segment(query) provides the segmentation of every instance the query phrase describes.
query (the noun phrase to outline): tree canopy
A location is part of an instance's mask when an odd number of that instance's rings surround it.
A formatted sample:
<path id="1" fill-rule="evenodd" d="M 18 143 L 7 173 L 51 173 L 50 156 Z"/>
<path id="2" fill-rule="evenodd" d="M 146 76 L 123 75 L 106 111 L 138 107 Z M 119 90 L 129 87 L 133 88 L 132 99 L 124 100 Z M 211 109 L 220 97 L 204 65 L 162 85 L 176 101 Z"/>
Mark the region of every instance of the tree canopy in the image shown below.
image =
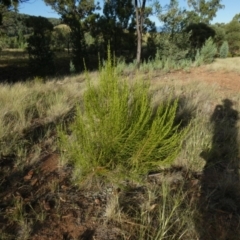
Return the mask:
<path id="1" fill-rule="evenodd" d="M 215 17 L 218 10 L 224 8 L 224 6 L 225 5 L 221 4 L 221 0 L 188 0 L 188 3 L 189 7 L 193 8 L 193 9 L 198 16 L 200 21 L 203 22 L 208 23 Z"/>
<path id="2" fill-rule="evenodd" d="M 88 66 L 92 64 L 95 55 L 96 63 L 98 63 L 98 54 L 103 60 L 106 56 L 107 45 L 110 44 L 111 48 L 117 58 L 122 56 L 127 62 L 135 60 L 138 67 L 142 61 L 155 58 L 157 53 L 160 59 L 171 57 L 176 60 L 191 56 L 190 58 L 194 60 L 196 54 L 204 45 L 207 40 L 211 37 L 219 51 L 223 43 L 229 45 L 229 54 L 233 56 L 240 54 L 240 14 L 236 14 L 230 23 L 217 23 L 213 25 L 210 23 L 218 10 L 224 7 L 221 0 L 188 0 L 189 9 L 184 9 L 178 0 L 169 0 L 167 6 L 161 6 L 161 1 L 153 2 L 145 0 L 111 0 L 105 1 L 101 10 L 99 3 L 93 0 L 44 0 L 44 2 L 60 15 L 61 19 L 48 19 L 40 18 L 33 19 L 34 27 L 27 20 L 29 16 L 18 13 L 12 9 L 17 8 L 18 3 L 26 0 L 4 0 L 0 2 L 0 15 L 2 22 L 0 28 L 1 32 L 5 34 L 5 40 L 1 42 L 1 46 L 20 47 L 24 49 L 27 43 L 35 34 L 35 42 L 37 34 L 42 34 L 48 42 L 48 51 L 64 51 L 66 48 L 71 56 L 71 63 L 77 72 L 84 69 L 84 61 Z M 160 33 L 156 31 L 155 23 L 149 19 L 154 13 L 163 25 L 159 29 Z M 36 33 L 36 29 L 41 29 L 41 25 L 45 22 L 45 30 L 41 33 Z M 51 30 L 46 28 L 48 22 L 51 22 Z M 68 30 L 64 28 L 58 27 L 60 25 L 65 26 Z"/>

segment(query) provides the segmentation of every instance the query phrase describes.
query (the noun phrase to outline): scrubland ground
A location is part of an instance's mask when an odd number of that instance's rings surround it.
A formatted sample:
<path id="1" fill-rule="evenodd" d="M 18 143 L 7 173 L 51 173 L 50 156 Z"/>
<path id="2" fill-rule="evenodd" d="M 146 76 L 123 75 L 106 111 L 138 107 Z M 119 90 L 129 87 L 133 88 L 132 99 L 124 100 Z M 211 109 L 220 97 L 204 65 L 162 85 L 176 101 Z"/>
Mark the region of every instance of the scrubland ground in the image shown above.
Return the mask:
<path id="1" fill-rule="evenodd" d="M 238 131 L 240 103 L 240 71 L 237 67 L 238 58 L 217 60 L 213 64 L 199 67 L 165 73 L 163 71 L 121 72 L 121 77 L 130 81 L 135 77 L 150 80 L 150 90 L 154 97 L 154 105 L 171 97 L 179 99 L 176 121 L 189 126 L 189 130 L 182 143 L 181 149 L 172 166 L 152 171 L 142 177 L 141 181 L 131 179 L 116 181 L 116 171 L 106 179 L 93 175 L 88 176 L 81 185 L 73 181 L 74 165 L 64 157 L 64 148 L 60 150 L 58 142 L 60 126 L 67 126 L 74 121 L 76 113 L 75 104 L 81 104 L 83 94 L 86 88 L 86 75 L 78 75 L 61 79 L 53 79 L 44 82 L 37 78 L 25 83 L 1 84 L 0 89 L 0 216 L 0 239 L 65 239 L 94 239 L 98 240 L 117 239 L 141 240 L 150 239 L 216 240 L 239 239 L 240 208 L 239 161 L 239 135 Z M 99 73 L 88 73 L 94 83 L 98 84 Z"/>

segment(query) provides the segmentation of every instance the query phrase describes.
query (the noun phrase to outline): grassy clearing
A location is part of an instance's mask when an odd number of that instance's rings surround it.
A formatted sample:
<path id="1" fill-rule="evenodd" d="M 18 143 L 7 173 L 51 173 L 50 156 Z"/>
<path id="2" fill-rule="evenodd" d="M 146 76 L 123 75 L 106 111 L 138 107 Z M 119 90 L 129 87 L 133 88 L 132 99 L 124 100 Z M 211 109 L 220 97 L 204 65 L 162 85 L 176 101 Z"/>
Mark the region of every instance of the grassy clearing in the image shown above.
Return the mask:
<path id="1" fill-rule="evenodd" d="M 228 163 L 227 171 L 211 182 L 217 182 L 219 188 L 223 187 L 228 196 L 221 192 L 201 192 L 204 185 L 196 174 L 201 174 L 204 179 L 206 161 L 200 156 L 202 152 L 209 153 L 214 147 L 213 136 L 214 122 L 209 122 L 217 105 L 225 106 L 221 101 L 227 97 L 220 94 L 214 86 L 194 81 L 186 85 L 175 78 L 149 82 L 141 79 L 150 79 L 155 70 L 147 71 L 141 69 L 126 79 L 122 73 L 123 66 L 119 65 L 114 71 L 111 65 L 106 65 L 108 72 L 94 72 L 87 75 L 78 75 L 59 80 L 43 81 L 37 78 L 32 81 L 10 85 L 0 84 L 0 149 L 1 163 L 10 156 L 14 155 L 14 168 L 21 172 L 13 176 L 10 168 L 1 168 L 0 195 L 4 202 L 10 192 L 6 193 L 6 178 L 10 177 L 14 183 L 16 176 L 21 175 L 19 188 L 13 192 L 6 211 L 2 210 L 0 220 L 7 226 L 13 224 L 17 224 L 17 239 L 34 239 L 34 232 L 37 226 L 49 226 L 49 222 L 53 215 L 62 223 L 66 217 L 69 223 L 69 213 L 63 212 L 64 207 L 77 211 L 79 198 L 83 193 L 93 196 L 87 200 L 91 208 L 84 205 L 81 214 L 87 209 L 85 219 L 89 218 L 103 228 L 105 232 L 118 229 L 119 237 L 113 239 L 182 240 L 199 239 L 207 228 L 204 224 L 204 216 L 212 221 L 210 225 L 214 229 L 214 216 L 216 223 L 223 218 L 212 213 L 222 211 L 229 215 L 227 208 L 233 209 L 238 208 L 238 189 L 234 188 L 235 193 L 228 193 L 231 186 L 233 167 Z M 156 154 L 149 154 L 154 142 L 159 145 L 160 128 L 180 125 L 180 129 L 189 128 L 184 138 L 180 139 L 178 151 L 172 155 L 174 160 L 170 168 L 163 167 Z M 59 152 L 61 149 L 63 158 L 58 160 L 58 164 L 63 163 L 60 173 L 67 171 L 69 185 L 50 179 L 41 189 L 35 182 L 34 174 L 48 178 L 50 176 L 44 175 L 34 163 L 39 164 L 39 159 L 48 152 Z M 173 109 L 177 113 L 166 118 L 170 124 L 161 125 L 161 118 L 154 123 L 161 127 L 149 128 L 149 118 L 157 107 L 166 102 L 172 106 L 160 112 L 160 117 Z M 39 192 L 44 196 L 42 188 L 49 190 L 47 197 L 54 195 L 55 207 L 50 211 L 55 211 L 52 216 L 48 208 L 46 198 L 33 199 Z M 88 173 L 83 190 L 76 188 L 75 182 L 70 181 L 76 176 L 81 179 L 80 169 L 84 166 Z M 210 206 L 211 218 L 200 208 L 199 201 L 204 201 L 199 194 L 208 194 L 209 200 L 214 194 L 214 202 L 207 202 L 206 206 Z M 32 186 L 32 202 L 28 203 L 21 190 L 26 185 Z M 232 107 L 240 112 L 240 94 L 233 93 L 230 100 L 236 104 Z M 10 239 L 13 235 L 1 224 L 0 239 Z M 60 131 L 64 140 L 60 150 L 57 140 L 62 137 L 56 133 L 63 121 L 65 132 Z M 100 208 L 97 204 L 103 193 L 113 191 L 106 198 L 106 204 Z M 220 239 L 228 239 L 220 236 L 230 236 L 227 230 L 223 227 L 216 232 Z M 221 59 L 208 66 L 213 69 L 218 62 L 228 63 L 230 59 Z M 145 149 L 148 154 L 140 154 L 148 142 L 152 143 Z M 95 215 L 90 210 L 94 204 L 98 207 Z M 133 175 L 137 172 L 141 174 L 141 181 Z M 151 162 L 158 163 L 157 167 L 147 165 Z M 78 125 L 73 125 L 73 119 L 79 119 Z M 73 110 L 70 121 L 65 118 Z M 30 178 L 30 183 L 25 180 L 21 183 L 23 177 Z M 80 106 L 77 113 L 73 111 L 76 105 Z M 142 119 L 147 125 L 141 125 L 138 119 Z M 235 212 L 231 212 L 232 219 L 237 218 Z M 235 141 L 239 142 L 238 130 Z M 76 137 L 81 137 L 82 141 L 76 141 Z M 103 236 L 95 239 L 107 239 Z M 179 99 L 175 106 L 174 99 Z M 136 163 L 144 168 L 137 168 Z M 70 189 L 63 191 L 63 186 Z M 142 133 L 133 137 L 136 132 Z M 31 179 L 32 167 L 34 173 Z M 93 172 L 93 167 L 99 174 Z M 221 195 L 221 201 L 216 200 Z M 93 214 L 96 220 L 90 218 Z M 7 223 L 1 220 L 7 218 Z M 132 91 L 137 85 L 136 92 Z M 123 157 L 129 161 L 122 161 Z M 78 200 L 73 199 L 76 194 Z M 143 132 L 149 132 L 148 136 Z M 145 117 L 141 117 L 141 112 Z M 109 81 L 113 78 L 114 82 Z"/>
<path id="2" fill-rule="evenodd" d="M 227 72 L 235 72 L 239 73 L 240 71 L 240 67 L 239 69 L 240 63 L 240 59 L 239 57 L 236 57 L 232 58 L 220 59 L 220 58 L 215 60 L 214 63 L 211 64 L 206 67 L 210 70 L 217 71 L 221 70 Z"/>
<path id="3" fill-rule="evenodd" d="M 34 142 L 38 142 L 40 138 L 44 138 L 44 135 L 48 133 L 50 125 L 58 122 L 71 111 L 75 103 L 80 100 L 82 93 L 82 88 L 84 88 L 84 84 L 80 82 L 76 82 L 67 86 L 65 81 L 53 81 L 44 83 L 36 79 L 28 83 L 18 83 L 13 85 L 1 84 L 0 89 L 0 103 L 1 107 L 0 118 L 0 140 L 1 144 L 0 149 L 0 154 L 3 155 L 15 154 L 24 158 L 26 153 L 29 151 L 27 146 L 31 146 Z M 30 131 L 42 125 L 42 132 L 37 130 L 35 134 Z M 75 90 L 79 88 L 81 90 Z"/>

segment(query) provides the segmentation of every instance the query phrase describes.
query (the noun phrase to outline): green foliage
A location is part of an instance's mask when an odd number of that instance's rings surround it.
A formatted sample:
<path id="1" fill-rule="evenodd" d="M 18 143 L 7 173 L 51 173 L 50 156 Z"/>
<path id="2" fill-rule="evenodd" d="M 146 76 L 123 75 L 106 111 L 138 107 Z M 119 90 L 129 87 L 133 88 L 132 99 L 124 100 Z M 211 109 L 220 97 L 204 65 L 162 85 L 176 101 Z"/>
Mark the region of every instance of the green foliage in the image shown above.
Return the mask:
<path id="1" fill-rule="evenodd" d="M 184 26 L 188 26 L 194 23 L 195 24 L 197 24 L 201 22 L 201 21 L 200 17 L 201 18 L 196 12 L 191 10 L 189 11 L 186 10 L 184 11 L 185 15 L 185 19 L 184 17 L 183 22 Z"/>
<path id="2" fill-rule="evenodd" d="M 4 33 L 6 36 L 11 37 L 19 37 L 19 33 L 21 35 L 22 33 L 23 37 L 24 37 L 29 34 L 32 33 L 32 29 L 26 25 L 26 20 L 31 16 L 23 14 L 19 14 L 18 12 L 12 11 L 7 10 L 6 7 L 4 9 L 0 3 L 0 14 L 2 11 L 2 24 L 0 28 L 0 33 Z"/>
<path id="3" fill-rule="evenodd" d="M 65 16 L 64 17 L 64 23 L 66 23 L 71 29 L 70 35 L 72 50 L 72 61 L 75 68 L 77 72 L 83 70 L 83 64 L 84 60 L 86 57 L 86 44 L 84 35 L 84 31 L 79 21 L 79 18 L 75 15 L 71 13 Z"/>
<path id="4" fill-rule="evenodd" d="M 209 38 L 205 43 L 203 47 L 201 48 L 200 52 L 200 56 L 202 59 L 203 63 L 211 63 L 213 62 L 217 52 L 217 48 L 215 44 L 212 39 L 213 38 Z"/>
<path id="5" fill-rule="evenodd" d="M 14 7 L 18 5 L 19 1 L 17 0 L 1 0 L 1 4 L 2 4 L 7 7 Z"/>
<path id="6" fill-rule="evenodd" d="M 30 68 L 33 72 L 33 73 L 37 75 L 42 76 L 54 73 L 54 64 L 53 53 L 50 47 L 51 41 L 51 32 L 53 28 L 52 24 L 45 18 L 41 17 L 31 17 L 30 19 L 29 17 L 27 24 L 33 28 L 34 34 L 29 37 L 27 50 L 29 55 L 29 62 Z"/>
<path id="7" fill-rule="evenodd" d="M 25 36 L 24 36 L 22 31 L 20 30 L 19 30 L 17 38 L 17 48 L 21 49 L 25 49 L 27 46 L 27 41 Z"/>
<path id="8" fill-rule="evenodd" d="M 54 11 L 61 15 L 63 22 L 69 26 L 71 30 L 70 34 L 72 53 L 72 60 L 74 65 L 77 72 L 84 69 L 83 58 L 87 62 L 86 44 L 84 35 L 86 31 L 89 31 L 89 25 L 84 23 L 90 16 L 94 15 L 93 12 L 97 7 L 98 4 L 95 4 L 93 0 L 76 1 L 54 0 L 44 0 L 46 4 L 51 6 Z"/>
<path id="9" fill-rule="evenodd" d="M 48 21 L 55 27 L 61 24 L 62 20 L 61 22 L 61 19 L 53 18 L 48 18 Z"/>
<path id="10" fill-rule="evenodd" d="M 217 11 L 220 9 L 224 8 L 224 5 L 221 4 L 221 0 L 200 0 L 202 1 L 196 0 L 188 0 L 188 3 L 189 7 L 192 7 L 199 17 L 201 22 L 209 23 L 216 15 Z"/>
<path id="11" fill-rule="evenodd" d="M 159 20 L 163 22 L 162 31 L 161 35 L 156 36 L 155 40 L 159 55 L 160 59 L 170 58 L 175 61 L 179 61 L 185 59 L 190 49 L 190 41 L 189 43 L 190 34 L 183 31 L 184 27 L 185 29 L 184 19 L 186 16 L 185 11 L 180 8 L 177 0 L 171 0 L 168 7 L 168 11 L 164 14 L 159 14 Z"/>
<path id="12" fill-rule="evenodd" d="M 57 51 L 64 51 L 64 49 L 68 49 L 69 52 L 70 38 L 70 31 L 69 27 L 63 24 L 54 28 L 52 36 L 52 41 L 51 45 L 54 50 Z"/>
<path id="13" fill-rule="evenodd" d="M 232 20 L 230 23 L 226 24 L 225 28 L 226 34 L 226 40 L 228 41 L 229 47 L 229 51 L 233 57 L 239 54 L 240 50 L 240 22 L 239 22 L 236 20 Z"/>
<path id="14" fill-rule="evenodd" d="M 1 0 L 0 3 L 0 27 L 3 23 L 5 17 L 6 19 L 6 15 L 9 16 L 9 12 L 13 10 L 16 10 L 18 5 L 19 0 Z"/>
<path id="15" fill-rule="evenodd" d="M 184 25 L 183 26 L 183 21 L 185 17 L 185 10 L 180 9 L 179 4 L 180 3 L 176 0 L 171 0 L 169 5 L 167 6 L 168 8 L 167 12 L 158 16 L 160 21 L 161 21 L 164 23 L 162 28 L 163 30 L 163 32 L 168 33 L 171 35 L 171 39 L 173 37 L 175 33 L 179 33 L 183 29 Z"/>
<path id="16" fill-rule="evenodd" d="M 32 19 L 32 17 L 28 15 L 24 14 L 21 14 L 15 11 L 9 11 L 6 6 L 4 6 L 0 4 L 0 17 L 2 12 L 2 22 L 0 28 L 0 37 L 1 35 L 0 45 L 4 48 L 26 49 L 28 44 L 27 43 L 27 39 L 32 35 L 34 31 L 33 28 L 29 22 L 29 21 L 31 22 L 32 21 L 27 19 Z M 50 19 L 55 23 L 56 23 L 60 21 L 59 19 Z"/>
<path id="17" fill-rule="evenodd" d="M 203 56 L 201 55 L 199 50 L 198 49 L 195 57 L 195 65 L 198 66 L 202 65 L 204 63 L 203 60 Z"/>
<path id="18" fill-rule="evenodd" d="M 219 49 L 225 40 L 226 42 L 226 33 L 223 25 L 222 27 L 220 24 L 216 24 L 211 26 L 215 32 L 215 35 L 213 39 L 216 44 L 216 45 Z"/>
<path id="19" fill-rule="evenodd" d="M 76 72 L 76 70 L 74 65 L 72 61 L 70 61 L 69 69 L 71 74 L 77 73 Z"/>
<path id="20" fill-rule="evenodd" d="M 156 170 L 161 166 L 171 164 L 175 158 L 180 148 L 182 139 L 185 134 L 186 130 L 180 130 L 178 126 L 174 125 L 175 115 L 178 104 L 177 100 L 161 103 L 155 108 L 153 107 L 152 98 L 149 94 L 149 84 L 145 81 L 138 80 L 130 83 L 126 80 L 120 80 L 115 69 L 108 50 L 108 60 L 103 68 L 100 69 L 100 78 L 99 85 L 95 85 L 89 80 L 87 89 L 84 94 L 83 105 L 77 107 L 76 119 L 72 124 L 70 128 L 72 132 L 70 138 L 64 131 L 59 131 L 60 141 L 61 148 L 65 150 L 66 157 L 75 164 L 75 175 L 78 179 L 89 174 L 104 174 L 112 170 L 120 170 L 127 177 L 146 173 L 151 170 Z"/>
<path id="21" fill-rule="evenodd" d="M 204 23 L 193 23 L 191 24 L 184 30 L 191 35 L 189 39 L 191 45 L 191 49 L 192 55 L 195 55 L 197 51 L 197 50 L 202 48 L 207 39 L 212 38 L 214 38 L 215 34 L 215 33 L 214 29 L 210 26 Z"/>
<path id="22" fill-rule="evenodd" d="M 98 39 L 102 39 L 101 48 L 104 52 L 108 44 L 110 44 L 113 51 L 115 52 L 116 56 L 120 56 L 122 51 L 129 51 L 130 54 L 135 53 L 136 44 L 135 39 L 136 38 L 135 33 L 135 27 L 136 25 L 134 19 L 135 14 L 133 5 L 131 0 L 120 0 L 116 1 L 105 1 L 103 9 L 103 15 L 97 20 L 98 31 L 96 32 L 96 36 Z"/>
<path id="23" fill-rule="evenodd" d="M 227 41 L 224 41 L 220 48 L 219 54 L 220 56 L 220 58 L 227 58 L 229 53 L 229 46 Z"/>
<path id="24" fill-rule="evenodd" d="M 95 32 L 95 36 L 98 40 L 99 46 L 101 50 L 101 55 L 106 55 L 105 50 L 110 43 L 112 49 L 117 57 L 122 56 L 126 57 L 126 61 L 131 60 L 136 56 L 136 51 L 137 45 L 141 44 L 137 53 L 140 62 L 142 44 L 145 44 L 149 39 L 151 42 L 151 35 L 148 33 L 156 32 L 155 23 L 151 21 L 149 17 L 152 13 L 152 9 L 149 5 L 145 6 L 146 0 L 142 1 L 123 0 L 113 1 L 105 1 L 103 9 L 103 15 L 98 19 L 97 23 L 97 27 Z M 146 54 L 142 54 L 142 58 L 147 58 L 155 52 L 150 42 L 148 41 L 147 46 L 150 51 Z M 138 27 L 136 26 L 141 26 L 141 31 L 137 31 Z M 138 19 L 135 18 L 138 11 Z M 136 41 L 136 32 L 137 36 L 138 41 Z M 136 4 L 140 5 L 137 7 L 134 5 Z M 141 37 L 140 37 L 139 33 L 141 33 Z M 142 38 L 146 37 L 146 40 Z M 138 20 L 140 24 L 140 25 L 138 24 Z"/>
<path id="25" fill-rule="evenodd" d="M 176 62 L 180 61 L 186 58 L 190 48 L 189 39 L 190 34 L 182 33 L 176 33 L 172 36 L 168 34 L 161 34 L 159 39 L 156 42 L 157 50 L 158 48 L 157 53 L 158 57 L 154 59 L 164 59 L 168 58 Z"/>

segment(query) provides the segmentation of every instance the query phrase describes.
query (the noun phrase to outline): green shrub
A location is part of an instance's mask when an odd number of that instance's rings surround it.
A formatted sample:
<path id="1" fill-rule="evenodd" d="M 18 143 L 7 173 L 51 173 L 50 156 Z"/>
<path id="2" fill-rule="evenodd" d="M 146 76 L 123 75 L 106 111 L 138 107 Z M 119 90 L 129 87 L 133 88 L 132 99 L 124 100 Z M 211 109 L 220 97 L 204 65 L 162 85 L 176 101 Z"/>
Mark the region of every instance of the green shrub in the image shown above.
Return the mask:
<path id="1" fill-rule="evenodd" d="M 72 60 L 71 59 L 69 66 L 70 74 L 72 74 L 76 73 L 76 70 Z"/>
<path id="2" fill-rule="evenodd" d="M 199 50 L 198 49 L 195 57 L 195 65 L 198 66 L 202 65 L 204 62 L 203 56 L 201 54 Z"/>
<path id="3" fill-rule="evenodd" d="M 217 48 L 215 44 L 212 39 L 213 38 L 208 38 L 210 39 L 207 39 L 205 43 L 201 49 L 200 51 L 200 55 L 202 58 L 203 63 L 212 63 L 214 61 L 214 57 L 215 57 L 217 52 Z"/>
<path id="4" fill-rule="evenodd" d="M 178 105 L 177 100 L 162 103 L 155 109 L 152 103 L 152 97 L 149 93 L 149 82 L 138 80 L 129 82 L 126 80 L 119 79 L 109 52 L 108 59 L 104 67 L 100 69 L 100 78 L 97 86 L 88 79 L 88 87 L 84 94 L 82 106 L 77 106 L 77 112 L 75 121 L 70 125 L 71 135 L 69 136 L 62 130 L 59 131 L 60 146 L 64 151 L 64 156 L 75 164 L 75 176 L 78 179 L 89 174 L 103 174 L 108 173 L 113 170 L 120 170 L 120 175 L 129 176 L 138 176 L 146 173 L 151 170 L 156 170 L 161 166 L 171 164 L 175 158 L 179 150 L 181 141 L 187 130 L 181 130 L 174 123 L 176 110 Z"/>
<path id="5" fill-rule="evenodd" d="M 190 39 L 189 41 L 190 35 L 191 34 L 183 32 L 181 33 L 167 34 L 163 34 L 156 36 L 155 41 L 155 43 L 157 47 L 157 51 L 155 55 L 155 60 L 158 60 L 170 58 L 171 60 L 172 61 L 177 62 L 186 59 L 189 53 L 190 47 Z"/>
<path id="6" fill-rule="evenodd" d="M 227 58 L 229 53 L 229 46 L 227 41 L 224 41 L 220 48 L 219 54 L 220 56 L 220 58 Z"/>

